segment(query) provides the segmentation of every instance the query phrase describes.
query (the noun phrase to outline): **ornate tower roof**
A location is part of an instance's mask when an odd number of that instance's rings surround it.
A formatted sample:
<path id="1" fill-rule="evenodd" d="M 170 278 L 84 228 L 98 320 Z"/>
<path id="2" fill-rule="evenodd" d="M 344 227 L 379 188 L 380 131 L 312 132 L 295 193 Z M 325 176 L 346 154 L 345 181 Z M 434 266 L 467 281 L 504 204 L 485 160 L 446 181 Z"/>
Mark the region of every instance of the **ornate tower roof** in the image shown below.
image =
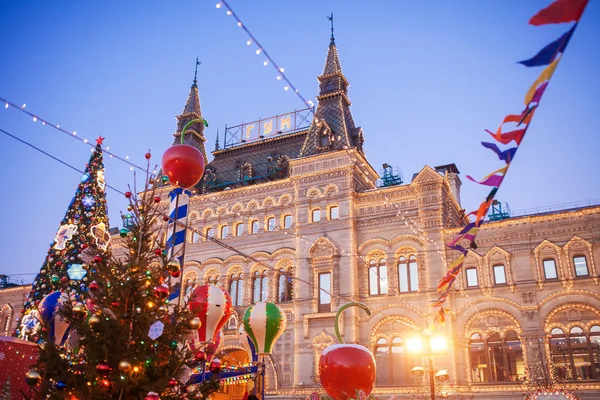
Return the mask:
<path id="1" fill-rule="evenodd" d="M 195 76 L 185 105 L 181 114 L 176 117 L 177 121 L 177 131 L 174 135 L 173 145 L 180 143 L 180 135 L 184 127 L 189 121 L 202 118 L 197 81 L 196 76 Z M 189 126 L 184 137 L 184 143 L 195 147 L 199 149 L 203 155 L 205 160 L 205 164 L 208 164 L 208 161 L 204 144 L 206 140 L 204 133 L 204 124 L 201 122 L 195 122 Z"/>
<path id="2" fill-rule="evenodd" d="M 304 156 L 348 148 L 357 148 L 362 153 L 363 137 L 361 128 L 355 126 L 350 109 L 351 103 L 347 96 L 349 84 L 342 71 L 335 41 L 332 35 L 323 72 L 318 78 L 320 89 L 317 108 L 303 147 L 300 156 Z"/>

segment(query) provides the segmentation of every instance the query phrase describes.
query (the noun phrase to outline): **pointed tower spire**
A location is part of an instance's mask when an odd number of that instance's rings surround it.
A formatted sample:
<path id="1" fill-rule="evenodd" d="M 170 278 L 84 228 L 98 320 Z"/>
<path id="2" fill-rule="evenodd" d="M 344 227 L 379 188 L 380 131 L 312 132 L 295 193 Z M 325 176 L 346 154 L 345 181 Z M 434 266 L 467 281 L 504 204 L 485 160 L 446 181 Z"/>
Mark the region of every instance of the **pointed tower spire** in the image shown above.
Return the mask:
<path id="1" fill-rule="evenodd" d="M 317 108 L 302 149 L 300 155 L 303 156 L 349 148 L 356 148 L 362 152 L 363 140 L 362 129 L 355 126 L 350 109 L 351 103 L 347 95 L 349 84 L 342 71 L 333 33 L 333 14 L 327 18 L 331 21 L 332 33 L 327 56 L 323 72 L 318 78 L 320 89 Z"/>
<path id="2" fill-rule="evenodd" d="M 181 114 L 176 117 L 177 121 L 177 132 L 173 135 L 174 137 L 173 144 L 179 144 L 181 132 L 186 124 L 190 121 L 196 119 L 201 119 L 202 115 L 197 84 L 197 67 L 202 64 L 197 57 L 196 62 L 194 80 L 184 107 Z M 204 133 L 205 126 L 200 122 L 195 122 L 188 127 L 184 140 L 185 144 L 193 146 L 199 149 L 203 155 L 206 163 L 208 165 L 208 161 L 204 144 L 206 140 Z"/>
<path id="3" fill-rule="evenodd" d="M 217 128 L 217 132 L 215 144 L 215 150 L 213 151 L 217 151 L 220 150 L 219 139 L 219 131 Z"/>

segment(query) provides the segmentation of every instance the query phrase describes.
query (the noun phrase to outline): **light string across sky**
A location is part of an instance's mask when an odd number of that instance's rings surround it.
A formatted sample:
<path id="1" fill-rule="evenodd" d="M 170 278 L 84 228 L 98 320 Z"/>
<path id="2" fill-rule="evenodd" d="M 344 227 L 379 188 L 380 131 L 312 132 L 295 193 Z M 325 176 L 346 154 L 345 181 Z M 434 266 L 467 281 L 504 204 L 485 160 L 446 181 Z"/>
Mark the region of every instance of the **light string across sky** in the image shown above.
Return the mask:
<path id="1" fill-rule="evenodd" d="M 247 46 L 252 46 L 253 44 L 257 47 L 255 51 L 256 55 L 264 54 L 265 59 L 262 65 L 267 66 L 270 64 L 277 70 L 278 74 L 276 78 L 278 80 L 282 80 L 288 84 L 284 88 L 286 91 L 290 89 L 302 100 L 303 104 L 313 107 L 315 103 L 311 100 L 307 100 L 299 91 L 286 75 L 284 72 L 285 68 L 279 66 L 260 43 L 239 17 L 225 0 L 222 0 L 216 4 L 216 9 L 226 8 L 226 14 L 233 17 L 237 21 L 237 26 L 241 28 L 245 31 L 249 38 L 246 42 Z"/>

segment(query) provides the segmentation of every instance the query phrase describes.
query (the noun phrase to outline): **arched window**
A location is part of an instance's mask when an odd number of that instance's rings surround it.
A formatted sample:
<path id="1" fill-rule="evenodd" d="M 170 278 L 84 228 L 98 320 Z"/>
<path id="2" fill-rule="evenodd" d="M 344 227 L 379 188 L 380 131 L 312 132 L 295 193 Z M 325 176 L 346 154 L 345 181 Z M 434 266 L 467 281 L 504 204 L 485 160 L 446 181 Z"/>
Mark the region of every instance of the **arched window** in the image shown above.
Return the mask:
<path id="1" fill-rule="evenodd" d="M 265 271 L 260 272 L 256 271 L 253 276 L 253 295 L 252 299 L 254 303 L 261 301 L 266 301 L 268 292 L 268 285 L 266 273 Z"/>
<path id="2" fill-rule="evenodd" d="M 551 258 L 547 259 L 544 259 L 543 261 L 544 275 L 546 280 L 550 280 L 558 278 L 555 260 Z"/>
<path id="3" fill-rule="evenodd" d="M 200 240 L 200 234 L 198 232 L 194 231 L 193 230 L 192 237 L 192 242 L 195 243 L 199 242 Z"/>
<path id="4" fill-rule="evenodd" d="M 244 224 L 240 222 L 241 223 L 236 224 L 236 236 L 238 237 L 243 235 L 244 229 Z"/>
<path id="5" fill-rule="evenodd" d="M 376 382 L 378 386 L 392 386 L 407 385 L 412 383 L 412 378 L 411 369 L 420 364 L 420 356 L 415 354 L 408 354 L 402 338 L 394 335 L 390 340 L 383 338 L 379 338 L 376 343 L 375 356 L 376 364 L 377 368 L 376 373 Z"/>
<path id="6" fill-rule="evenodd" d="M 231 297 L 233 306 L 241 306 L 243 301 L 243 282 L 242 273 L 237 274 L 233 274 L 230 276 L 229 293 Z"/>
<path id="7" fill-rule="evenodd" d="M 589 272 L 587 264 L 587 260 L 585 256 L 583 255 L 577 255 L 573 257 L 573 263 L 576 277 L 587 276 L 589 275 Z"/>
<path id="8" fill-rule="evenodd" d="M 278 272 L 278 302 L 287 302 L 293 300 L 293 283 L 292 276 L 293 272 L 290 268 L 287 272 L 284 268 L 280 268 Z"/>
<path id="9" fill-rule="evenodd" d="M 339 219 L 339 208 L 336 204 L 336 206 L 331 206 L 329 209 L 329 219 L 331 220 L 335 220 Z"/>
<path id="10" fill-rule="evenodd" d="M 229 226 L 227 225 L 223 225 L 221 228 L 220 237 L 223 239 L 228 237 L 229 233 Z"/>
<path id="11" fill-rule="evenodd" d="M 550 357 L 554 368 L 553 368 L 558 378 L 562 380 L 571 379 L 570 359 L 566 337 L 563 330 L 559 328 L 552 328 L 551 335 L 549 340 L 550 352 Z"/>
<path id="12" fill-rule="evenodd" d="M 373 259 L 369 261 L 369 272 L 368 276 L 369 282 L 369 295 L 382 295 L 388 293 L 388 288 L 387 269 L 385 257 L 378 260 Z"/>
<path id="13" fill-rule="evenodd" d="M 205 236 L 208 238 L 213 238 L 214 236 L 214 232 L 212 227 L 209 227 L 205 229 Z"/>
<path id="14" fill-rule="evenodd" d="M 482 382 L 512 382 L 525 380 L 525 366 L 521 342 L 515 331 L 508 331 L 502 339 L 499 333 L 492 333 L 485 341 L 479 333 L 472 334 L 469 341 L 469 356 L 470 360 L 472 381 L 475 383 Z"/>
<path id="15" fill-rule="evenodd" d="M 275 222 L 275 218 L 273 217 L 269 217 L 267 220 L 267 230 L 270 231 L 274 231 L 276 227 Z"/>
<path id="16" fill-rule="evenodd" d="M 570 329 L 568 343 L 571 355 L 572 372 L 575 379 L 592 379 L 595 374 L 592 367 L 592 358 L 589 350 L 588 339 L 580 327 L 575 326 Z"/>
<path id="17" fill-rule="evenodd" d="M 218 285 L 218 275 L 215 274 L 215 275 L 208 276 L 206 279 L 206 283 L 204 284 L 213 285 Z"/>
<path id="18" fill-rule="evenodd" d="M 253 220 L 251 223 L 251 234 L 255 234 L 258 233 L 259 229 L 259 222 L 257 220 Z"/>
<path id="19" fill-rule="evenodd" d="M 292 215 L 290 214 L 288 214 L 284 216 L 284 219 L 283 224 L 285 229 L 288 229 L 292 227 Z"/>
<path id="20" fill-rule="evenodd" d="M 406 256 L 399 256 L 398 267 L 399 288 L 400 292 L 414 292 L 418 291 L 418 268 L 417 261 L 415 255 L 410 255 L 407 261 Z"/>

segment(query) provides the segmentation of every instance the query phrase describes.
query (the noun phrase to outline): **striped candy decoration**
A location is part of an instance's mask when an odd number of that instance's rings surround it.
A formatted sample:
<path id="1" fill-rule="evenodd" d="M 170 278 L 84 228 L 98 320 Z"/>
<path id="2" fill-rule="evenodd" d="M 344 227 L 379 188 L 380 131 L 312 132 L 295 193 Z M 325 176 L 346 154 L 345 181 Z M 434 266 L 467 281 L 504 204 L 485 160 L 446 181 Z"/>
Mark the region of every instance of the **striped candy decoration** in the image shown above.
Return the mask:
<path id="1" fill-rule="evenodd" d="M 244 314 L 243 321 L 244 329 L 253 342 L 258 355 L 266 355 L 271 353 L 272 349 L 276 342 L 285 330 L 287 323 L 285 313 L 280 307 L 273 303 L 269 302 L 259 302 L 249 307 Z"/>
<path id="2" fill-rule="evenodd" d="M 200 342 L 214 342 L 214 339 L 232 314 L 232 303 L 230 295 L 226 291 L 219 287 L 214 285 L 203 285 L 193 289 L 188 306 L 192 313 L 201 320 L 201 325 L 197 331 L 198 335 L 196 339 Z"/>
<path id="3" fill-rule="evenodd" d="M 168 254 L 168 259 L 176 259 L 179 263 L 180 267 L 183 268 L 185 246 L 186 228 L 189 202 L 190 192 L 181 188 L 176 188 L 169 193 L 170 200 L 169 217 L 170 217 L 167 230 L 168 234 L 167 244 Z M 170 277 L 170 282 L 171 292 L 168 299 L 172 303 L 178 300 L 181 294 L 181 274 L 177 277 Z"/>

